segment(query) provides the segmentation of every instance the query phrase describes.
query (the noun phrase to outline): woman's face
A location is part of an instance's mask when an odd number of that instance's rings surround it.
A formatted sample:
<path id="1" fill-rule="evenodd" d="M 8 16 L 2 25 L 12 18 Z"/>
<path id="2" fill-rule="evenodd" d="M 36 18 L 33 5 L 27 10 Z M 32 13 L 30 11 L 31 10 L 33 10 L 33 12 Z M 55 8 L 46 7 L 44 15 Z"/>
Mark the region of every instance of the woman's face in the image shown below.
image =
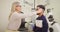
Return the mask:
<path id="1" fill-rule="evenodd" d="M 21 11 L 21 5 L 16 5 L 16 8 L 15 6 L 16 11 Z"/>

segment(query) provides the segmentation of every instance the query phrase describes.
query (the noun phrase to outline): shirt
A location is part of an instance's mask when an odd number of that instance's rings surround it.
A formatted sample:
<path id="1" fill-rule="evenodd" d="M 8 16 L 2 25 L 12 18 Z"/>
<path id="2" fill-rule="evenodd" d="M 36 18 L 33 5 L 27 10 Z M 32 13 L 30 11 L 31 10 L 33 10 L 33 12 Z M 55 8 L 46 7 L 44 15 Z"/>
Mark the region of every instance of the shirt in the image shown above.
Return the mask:
<path id="1" fill-rule="evenodd" d="M 42 17 L 39 16 L 35 19 L 38 20 L 42 20 L 42 28 L 40 28 L 35 25 L 34 30 L 33 28 L 34 32 L 48 32 L 48 24 L 46 19 L 44 15 L 40 16 Z"/>

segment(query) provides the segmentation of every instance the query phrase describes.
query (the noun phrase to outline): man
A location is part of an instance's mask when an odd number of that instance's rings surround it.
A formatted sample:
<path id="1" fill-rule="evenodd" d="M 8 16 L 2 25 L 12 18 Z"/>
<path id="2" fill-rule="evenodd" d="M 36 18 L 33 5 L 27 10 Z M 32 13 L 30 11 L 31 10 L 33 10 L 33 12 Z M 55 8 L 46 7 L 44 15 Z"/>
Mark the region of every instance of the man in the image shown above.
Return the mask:
<path id="1" fill-rule="evenodd" d="M 46 19 L 44 15 L 45 7 L 46 6 L 40 5 L 37 6 L 37 11 L 39 11 L 41 12 L 36 14 L 39 16 L 35 19 L 38 20 L 42 20 L 41 24 L 42 22 L 42 26 L 40 27 L 38 27 L 35 23 L 35 27 L 33 29 L 34 32 L 48 32 L 48 24 Z M 38 22 L 38 21 L 37 20 L 37 22 Z"/>

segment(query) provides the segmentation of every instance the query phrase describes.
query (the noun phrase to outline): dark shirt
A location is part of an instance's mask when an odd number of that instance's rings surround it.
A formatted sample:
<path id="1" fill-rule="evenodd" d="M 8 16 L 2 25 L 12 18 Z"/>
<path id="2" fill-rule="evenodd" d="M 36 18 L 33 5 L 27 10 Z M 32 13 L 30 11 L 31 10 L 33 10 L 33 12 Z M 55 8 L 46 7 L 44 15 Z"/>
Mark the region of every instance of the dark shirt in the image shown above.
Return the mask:
<path id="1" fill-rule="evenodd" d="M 46 19 L 44 15 L 40 16 L 42 17 L 39 16 L 39 18 L 38 16 L 36 20 L 42 20 L 42 22 L 43 20 L 42 25 L 43 23 L 42 28 L 40 28 L 35 25 L 33 29 L 34 32 L 48 32 L 48 24 Z"/>

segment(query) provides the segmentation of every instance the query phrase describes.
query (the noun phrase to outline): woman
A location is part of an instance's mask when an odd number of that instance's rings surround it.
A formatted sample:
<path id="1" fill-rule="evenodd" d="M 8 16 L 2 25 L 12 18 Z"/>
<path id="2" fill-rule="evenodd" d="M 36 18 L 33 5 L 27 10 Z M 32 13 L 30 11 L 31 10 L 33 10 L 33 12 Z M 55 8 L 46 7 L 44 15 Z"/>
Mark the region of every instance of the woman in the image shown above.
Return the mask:
<path id="1" fill-rule="evenodd" d="M 9 17 L 9 21 L 10 21 L 8 25 L 7 31 L 5 32 L 19 32 L 18 29 L 20 27 L 21 23 L 21 19 L 24 18 L 29 17 L 37 13 L 39 13 L 39 11 L 34 12 L 29 14 L 22 14 L 21 11 L 21 6 L 19 2 L 14 2 L 12 5 L 11 13 Z"/>

